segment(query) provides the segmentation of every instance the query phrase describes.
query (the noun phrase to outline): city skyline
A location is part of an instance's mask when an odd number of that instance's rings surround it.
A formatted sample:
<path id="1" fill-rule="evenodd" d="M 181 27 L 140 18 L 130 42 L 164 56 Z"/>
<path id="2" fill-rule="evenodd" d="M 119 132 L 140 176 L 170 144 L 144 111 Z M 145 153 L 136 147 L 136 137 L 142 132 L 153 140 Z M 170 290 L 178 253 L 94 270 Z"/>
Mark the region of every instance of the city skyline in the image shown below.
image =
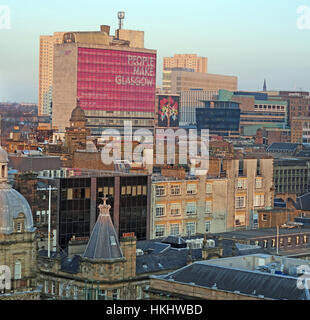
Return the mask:
<path id="1" fill-rule="evenodd" d="M 112 33 L 118 28 L 117 12 L 121 10 L 125 11 L 124 28 L 145 31 L 145 48 L 157 50 L 157 85 L 161 85 L 163 58 L 179 53 L 192 53 L 208 58 L 208 72 L 238 76 L 238 90 L 262 90 L 264 78 L 266 78 L 268 90 L 309 90 L 308 77 L 310 66 L 308 59 L 310 48 L 309 41 L 310 29 L 298 29 L 297 21 L 301 15 L 298 8 L 309 3 L 302 1 L 274 1 L 270 3 L 235 1 L 234 4 L 227 0 L 216 2 L 192 1 L 189 8 L 184 1 L 172 1 L 168 3 L 161 1 L 145 2 L 133 1 L 129 4 L 124 1 L 105 3 L 95 0 L 87 4 L 83 0 L 65 2 L 56 1 L 42 5 L 33 0 L 27 1 L 27 5 L 8 0 L 0 5 L 9 6 L 11 25 L 10 29 L 0 29 L 0 37 L 2 41 L 0 71 L 0 101 L 23 102 L 38 103 L 39 36 L 64 31 L 86 31 L 97 30 L 100 24 L 110 25 Z"/>

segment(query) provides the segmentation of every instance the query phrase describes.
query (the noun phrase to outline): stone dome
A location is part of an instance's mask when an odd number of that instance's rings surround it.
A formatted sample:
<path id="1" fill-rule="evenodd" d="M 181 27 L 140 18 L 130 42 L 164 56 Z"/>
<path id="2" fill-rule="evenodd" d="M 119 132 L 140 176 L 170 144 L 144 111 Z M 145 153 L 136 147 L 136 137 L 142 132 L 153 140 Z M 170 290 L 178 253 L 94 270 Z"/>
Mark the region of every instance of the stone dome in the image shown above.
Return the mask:
<path id="1" fill-rule="evenodd" d="M 4 184 L 0 184 L 0 234 L 9 234 L 13 232 L 14 225 L 13 224 L 13 219 L 17 218 L 20 213 L 24 213 L 24 227 L 26 232 L 34 232 L 35 230 L 33 223 L 32 211 L 26 199 L 18 192 L 14 189 Z"/>
<path id="2" fill-rule="evenodd" d="M 9 161 L 7 152 L 0 146 L 0 163 L 8 163 Z"/>
<path id="3" fill-rule="evenodd" d="M 13 232 L 14 228 L 14 224 L 13 219 L 17 218 L 21 213 L 24 214 L 24 227 L 26 232 L 34 232 L 35 230 L 33 223 L 32 211 L 26 199 L 18 192 L 10 186 L 7 182 L 7 176 L 3 175 L 0 181 L 0 234 L 9 234 Z M 0 163 L 5 163 L 5 168 L 4 172 L 7 172 L 7 168 L 8 158 L 7 152 L 0 147 Z"/>
<path id="4" fill-rule="evenodd" d="M 71 120 L 71 122 L 75 122 L 86 121 L 85 113 L 83 109 L 79 106 L 79 103 L 73 110 L 71 114 L 70 122 Z"/>

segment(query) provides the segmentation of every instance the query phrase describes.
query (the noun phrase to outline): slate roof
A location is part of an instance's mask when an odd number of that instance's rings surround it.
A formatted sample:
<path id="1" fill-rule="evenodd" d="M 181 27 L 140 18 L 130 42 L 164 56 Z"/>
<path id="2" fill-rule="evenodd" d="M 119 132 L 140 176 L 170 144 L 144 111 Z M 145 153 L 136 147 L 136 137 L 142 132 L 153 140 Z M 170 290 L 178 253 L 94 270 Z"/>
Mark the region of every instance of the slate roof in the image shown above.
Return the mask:
<path id="1" fill-rule="evenodd" d="M 153 253 L 141 255 L 136 257 L 136 273 L 139 274 L 157 272 L 163 270 L 170 270 L 180 268 L 186 266 L 189 252 L 189 248 L 174 248 L 170 247 L 160 252 L 158 251 Z M 235 255 L 246 255 L 251 254 L 262 253 L 266 251 L 259 246 L 239 244 L 236 244 Z M 233 255 L 233 248 L 232 250 L 233 240 L 226 239 L 222 240 L 223 252 L 223 257 L 229 257 Z M 201 248 L 197 249 L 192 249 L 191 255 L 193 261 L 202 260 L 202 249 Z M 142 248 L 139 241 L 137 243 L 137 247 Z M 151 245 L 152 240 L 148 241 L 148 246 L 152 246 Z M 218 241 L 216 238 L 215 241 L 216 245 L 218 245 Z M 157 242 L 153 240 L 154 244 Z"/>
<path id="2" fill-rule="evenodd" d="M 136 248 L 144 250 L 144 254 L 140 256 L 136 256 L 136 274 L 139 275 L 150 273 L 162 272 L 174 270 L 181 268 L 187 265 L 187 261 L 189 252 L 189 248 L 174 248 L 170 245 L 159 242 L 160 240 L 155 239 L 153 240 L 137 241 Z M 78 273 L 80 269 L 80 262 L 82 257 L 78 255 L 74 255 L 73 257 L 69 257 L 66 251 L 60 251 L 61 263 L 61 270 L 68 273 Z M 264 249 L 258 246 L 240 244 L 236 244 L 235 255 L 245 255 L 259 253 L 263 253 Z M 223 257 L 230 257 L 233 253 L 232 247 L 233 241 L 228 239 L 222 240 L 223 252 Z M 191 252 L 192 260 L 197 261 L 202 260 L 202 248 L 192 249 Z M 47 250 L 39 250 L 39 256 L 47 257 Z M 51 258 L 56 258 L 57 252 L 51 252 Z M 216 246 L 219 240 L 215 239 Z"/>
<path id="3" fill-rule="evenodd" d="M 162 243 L 166 243 L 169 244 L 174 247 L 186 247 L 187 245 L 186 241 L 182 238 L 183 237 L 170 235 L 168 236 L 162 240 Z"/>
<path id="4" fill-rule="evenodd" d="M 106 199 L 104 199 L 104 204 L 99 205 L 100 213 L 98 217 L 97 221 L 93 229 L 88 243 L 83 256 L 84 258 L 95 259 L 114 260 L 123 258 L 123 254 L 118 241 L 118 237 L 114 228 L 110 215 L 109 210 L 112 207 L 106 204 Z"/>
<path id="5" fill-rule="evenodd" d="M 306 294 L 304 290 L 298 289 L 296 283 L 297 279 L 296 277 L 273 274 L 269 274 L 257 271 L 248 270 L 244 270 L 228 267 L 213 265 L 208 265 L 208 261 L 202 261 L 200 262 L 196 262 L 181 269 L 164 276 L 153 277 L 176 282 L 190 284 L 194 286 L 198 286 L 231 292 L 239 291 L 242 294 L 256 296 L 256 297 L 260 295 L 268 299 L 272 299 L 281 300 L 285 299 L 292 300 L 301 300 L 306 299 Z"/>
<path id="6" fill-rule="evenodd" d="M 302 157 L 309 158 L 310 156 L 310 151 L 308 150 L 302 150 L 295 155 L 298 157 Z"/>
<path id="7" fill-rule="evenodd" d="M 172 270 L 180 268 L 186 265 L 187 263 L 188 249 L 179 249 L 181 250 L 174 249 L 170 249 L 158 254 L 147 254 L 140 256 L 136 256 L 136 274 L 150 273 L 167 270 Z M 201 255 L 201 249 L 200 251 L 200 257 Z M 197 251 L 196 249 L 192 251 Z"/>
<path id="8" fill-rule="evenodd" d="M 306 211 L 310 210 L 310 192 L 307 193 L 301 196 L 297 197 L 296 201 L 297 209 L 302 210 L 306 210 Z"/>
<path id="9" fill-rule="evenodd" d="M 296 152 L 298 145 L 297 143 L 287 143 L 275 142 L 268 146 L 267 151 L 270 152 L 279 152 L 288 153 L 292 153 Z"/>
<path id="10" fill-rule="evenodd" d="M 156 254 L 161 253 L 165 250 L 167 250 L 170 246 L 171 245 L 167 244 L 152 240 L 144 240 L 140 241 L 137 241 L 136 246 L 137 249 L 140 249 L 144 251 L 144 252 L 149 250 L 153 252 L 152 253 Z"/>
<path id="11" fill-rule="evenodd" d="M 61 260 L 61 271 L 71 273 L 78 273 L 80 269 L 80 266 L 81 256 L 76 255 L 71 258 L 67 257 L 66 257 Z"/>

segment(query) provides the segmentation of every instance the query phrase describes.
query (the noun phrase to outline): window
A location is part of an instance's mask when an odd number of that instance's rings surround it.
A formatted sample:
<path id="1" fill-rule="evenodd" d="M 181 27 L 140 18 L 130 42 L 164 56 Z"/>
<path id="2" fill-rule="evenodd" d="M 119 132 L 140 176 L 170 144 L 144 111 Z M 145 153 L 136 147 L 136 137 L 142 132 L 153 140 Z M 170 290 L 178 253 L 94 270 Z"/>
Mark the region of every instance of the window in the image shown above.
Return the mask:
<path id="1" fill-rule="evenodd" d="M 180 195 L 181 193 L 180 185 L 172 185 L 170 191 L 171 195 Z"/>
<path id="2" fill-rule="evenodd" d="M 41 212 L 40 211 L 36 211 L 36 223 L 39 224 L 41 223 Z"/>
<path id="3" fill-rule="evenodd" d="M 188 184 L 187 187 L 187 194 L 196 194 L 197 192 L 197 185 L 195 184 Z"/>
<path id="4" fill-rule="evenodd" d="M 23 223 L 19 222 L 17 224 L 17 232 L 21 232 L 22 230 L 22 224 Z"/>
<path id="5" fill-rule="evenodd" d="M 142 193 L 142 187 L 143 186 L 139 185 L 137 187 L 137 195 L 141 195 Z"/>
<path id="6" fill-rule="evenodd" d="M 45 280 L 44 292 L 47 293 L 48 293 L 49 289 L 49 284 L 47 280 Z"/>
<path id="7" fill-rule="evenodd" d="M 72 200 L 73 198 L 73 190 L 74 189 L 70 188 L 68 189 L 67 190 L 67 200 Z"/>
<path id="8" fill-rule="evenodd" d="M 44 209 L 41 213 L 41 222 L 42 224 L 46 223 L 47 219 L 45 217 L 45 212 L 46 212 Z"/>
<path id="9" fill-rule="evenodd" d="M 205 223 L 205 230 L 207 233 L 211 232 L 211 223 L 212 222 L 208 221 L 206 222 Z"/>
<path id="10" fill-rule="evenodd" d="M 70 297 L 70 287 L 68 284 L 66 287 L 66 297 Z"/>
<path id="11" fill-rule="evenodd" d="M 305 234 L 303 237 L 303 243 L 306 244 L 307 244 L 307 236 Z"/>
<path id="12" fill-rule="evenodd" d="M 244 208 L 245 206 L 245 196 L 237 196 L 236 199 L 236 206 L 237 210 L 239 208 Z"/>
<path id="13" fill-rule="evenodd" d="M 194 222 L 190 222 L 186 223 L 186 234 L 189 235 L 194 235 L 196 232 L 196 223 Z"/>
<path id="14" fill-rule="evenodd" d="M 165 206 L 163 205 L 157 205 L 156 208 L 156 217 L 166 216 L 165 215 Z"/>
<path id="15" fill-rule="evenodd" d="M 63 295 L 63 283 L 59 283 L 59 296 L 62 297 Z"/>
<path id="16" fill-rule="evenodd" d="M 290 246 L 292 245 L 292 239 L 293 238 L 289 237 L 287 239 L 287 245 Z"/>
<path id="17" fill-rule="evenodd" d="M 206 200 L 206 211 L 204 211 L 208 214 L 212 213 L 212 201 L 208 200 L 207 202 Z"/>
<path id="18" fill-rule="evenodd" d="M 267 214 L 262 214 L 262 221 L 267 221 L 268 219 L 267 218 Z"/>
<path id="19" fill-rule="evenodd" d="M 52 293 L 54 296 L 56 292 L 56 288 L 55 281 L 52 281 Z"/>
<path id="20" fill-rule="evenodd" d="M 195 215 L 196 213 L 196 202 L 188 202 L 187 205 L 186 210 L 186 214 L 189 215 Z"/>
<path id="21" fill-rule="evenodd" d="M 254 202 L 254 206 L 257 207 L 263 207 L 264 205 L 264 194 L 256 194 L 255 197 Z"/>
<path id="22" fill-rule="evenodd" d="M 298 236 L 296 236 L 296 245 L 299 245 L 300 243 L 300 237 Z"/>
<path id="23" fill-rule="evenodd" d="M 247 187 L 247 180 L 245 179 L 238 179 L 238 189 L 246 189 Z"/>
<path id="24" fill-rule="evenodd" d="M 119 289 L 113 289 L 112 294 L 112 300 L 118 300 L 119 298 Z"/>
<path id="25" fill-rule="evenodd" d="M 106 300 L 107 296 L 107 294 L 106 290 L 99 290 L 98 293 L 98 300 Z"/>
<path id="26" fill-rule="evenodd" d="M 284 245 L 284 239 L 282 238 L 279 239 L 280 247 L 283 247 Z"/>
<path id="27" fill-rule="evenodd" d="M 181 208 L 180 204 L 171 204 L 171 209 L 170 214 L 174 216 L 176 215 L 180 215 L 181 213 Z"/>
<path id="28" fill-rule="evenodd" d="M 263 247 L 266 248 L 268 247 L 268 240 L 263 240 Z"/>
<path id="29" fill-rule="evenodd" d="M 156 186 L 156 196 L 161 197 L 161 196 L 165 196 L 166 194 L 166 190 L 164 186 Z"/>
<path id="30" fill-rule="evenodd" d="M 211 183 L 207 183 L 206 186 L 206 192 L 207 194 L 211 194 L 212 192 L 212 184 Z"/>
<path id="31" fill-rule="evenodd" d="M 273 239 L 272 240 L 271 246 L 274 247 L 276 246 L 276 241 L 277 240 Z"/>
<path id="32" fill-rule="evenodd" d="M 16 262 L 15 263 L 14 278 L 17 280 L 21 279 L 21 263 L 22 262 L 18 261 Z"/>
<path id="33" fill-rule="evenodd" d="M 238 226 L 245 226 L 246 222 L 246 216 L 245 212 L 237 212 L 235 215 L 235 225 Z"/>
<path id="34" fill-rule="evenodd" d="M 244 173 L 244 163 L 243 159 L 240 159 L 239 162 L 239 174 L 241 177 Z"/>
<path id="35" fill-rule="evenodd" d="M 260 159 L 257 159 L 257 165 L 256 174 L 257 176 L 261 175 L 261 172 Z"/>
<path id="36" fill-rule="evenodd" d="M 255 184 L 256 189 L 261 189 L 262 187 L 262 179 L 261 178 L 257 178 L 256 177 Z"/>
<path id="37" fill-rule="evenodd" d="M 179 235 L 179 224 L 171 224 L 170 227 L 170 234 L 175 236 Z"/>
<path id="38" fill-rule="evenodd" d="M 73 296 L 76 301 L 78 298 L 78 290 L 77 286 L 74 286 L 73 289 Z"/>
<path id="39" fill-rule="evenodd" d="M 136 286 L 136 299 L 142 299 L 142 290 L 141 286 Z"/>
<path id="40" fill-rule="evenodd" d="M 157 237 L 161 237 L 165 235 L 165 226 L 163 225 L 156 225 L 155 228 L 155 236 Z"/>

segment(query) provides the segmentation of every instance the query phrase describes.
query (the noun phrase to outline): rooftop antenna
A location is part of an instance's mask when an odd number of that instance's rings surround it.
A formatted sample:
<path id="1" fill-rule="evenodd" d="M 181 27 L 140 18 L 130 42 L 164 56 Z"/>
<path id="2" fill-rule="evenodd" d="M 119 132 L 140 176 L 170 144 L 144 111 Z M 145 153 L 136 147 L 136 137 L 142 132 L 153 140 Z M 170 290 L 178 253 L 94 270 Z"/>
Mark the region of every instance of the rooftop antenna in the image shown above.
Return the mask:
<path id="1" fill-rule="evenodd" d="M 124 11 L 120 11 L 118 12 L 119 26 L 119 30 L 121 30 L 123 26 L 123 21 L 125 17 L 125 13 Z"/>

